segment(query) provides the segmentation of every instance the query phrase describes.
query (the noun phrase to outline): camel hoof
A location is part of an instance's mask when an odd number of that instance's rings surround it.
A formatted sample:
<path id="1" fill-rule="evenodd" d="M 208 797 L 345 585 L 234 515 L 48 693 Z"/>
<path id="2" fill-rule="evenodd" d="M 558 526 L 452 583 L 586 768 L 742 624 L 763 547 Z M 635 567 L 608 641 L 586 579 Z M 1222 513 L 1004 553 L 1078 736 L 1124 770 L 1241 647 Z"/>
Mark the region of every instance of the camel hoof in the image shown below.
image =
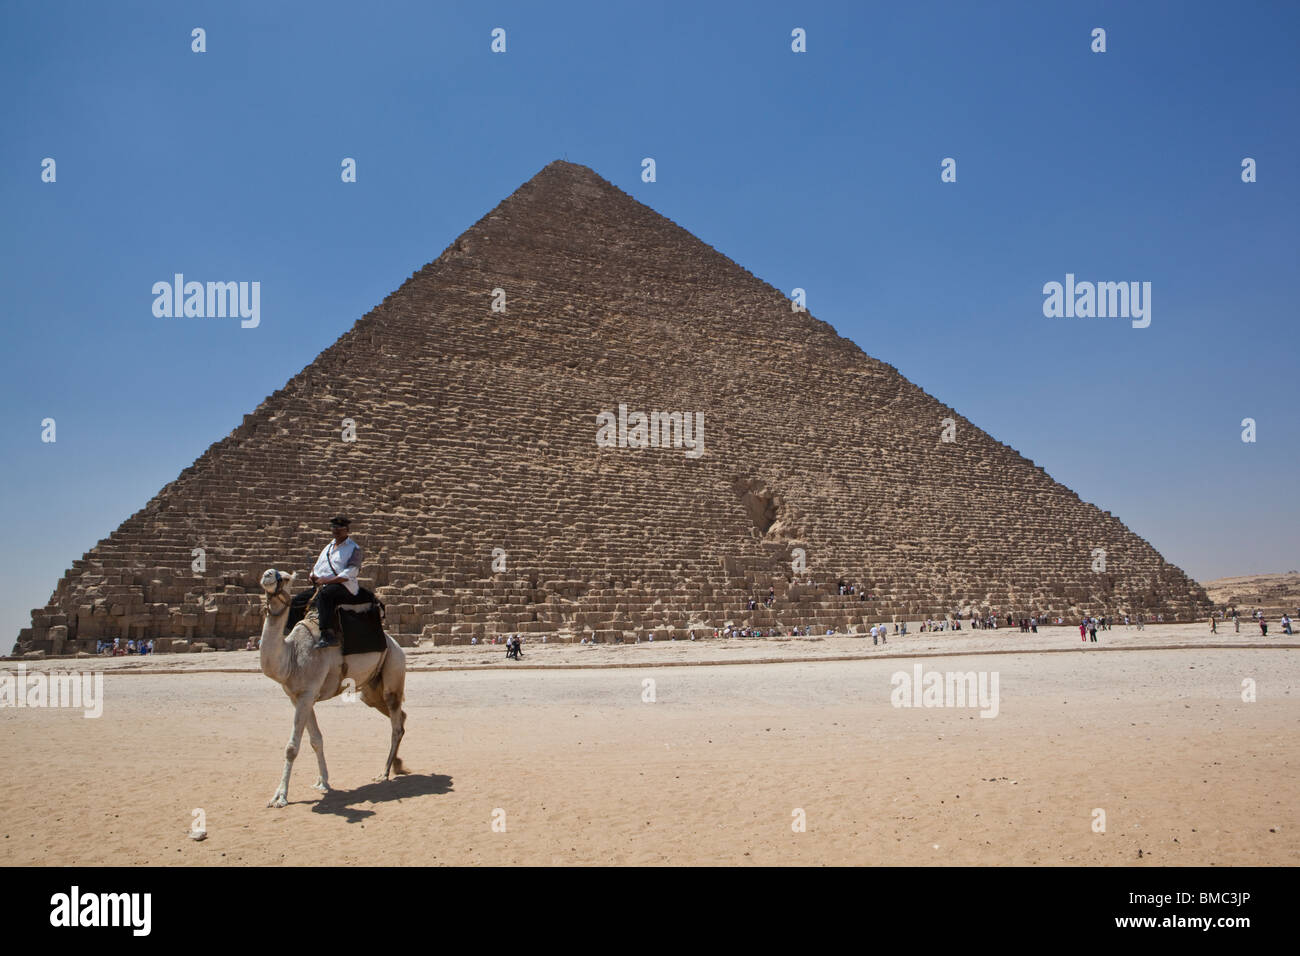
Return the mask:
<path id="1" fill-rule="evenodd" d="M 385 773 L 386 774 L 381 774 L 375 777 L 373 782 L 379 783 L 382 782 L 387 782 L 389 779 L 389 775 Z"/>
<path id="2" fill-rule="evenodd" d="M 287 804 L 287 799 L 285 794 L 278 793 L 268 802 L 267 806 L 269 807 L 284 808 Z"/>
<path id="3" fill-rule="evenodd" d="M 327 782 L 318 780 L 313 786 L 313 789 L 323 792 L 329 792 L 330 788 Z"/>

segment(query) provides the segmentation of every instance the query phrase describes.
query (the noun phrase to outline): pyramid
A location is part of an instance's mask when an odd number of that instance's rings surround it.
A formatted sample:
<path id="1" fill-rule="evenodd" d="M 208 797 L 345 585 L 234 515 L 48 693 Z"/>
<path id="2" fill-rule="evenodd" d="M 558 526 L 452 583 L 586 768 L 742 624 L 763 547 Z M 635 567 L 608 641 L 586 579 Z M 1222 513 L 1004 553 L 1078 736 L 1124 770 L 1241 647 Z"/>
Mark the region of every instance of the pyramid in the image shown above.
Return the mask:
<path id="1" fill-rule="evenodd" d="M 308 570 L 328 537 L 328 517 L 345 511 L 366 557 L 361 576 L 386 602 L 388 629 L 404 643 L 423 635 L 443 644 L 501 632 L 546 634 L 558 639 L 630 640 L 651 631 L 662 637 L 735 624 L 840 630 L 975 610 L 1008 616 L 1140 613 L 1189 620 L 1210 608 L 1203 589 L 1133 532 L 807 313 L 794 311 L 788 297 L 585 167 L 558 161 L 545 167 L 376 307 L 71 568 L 19 638 L 20 648 L 60 653 L 119 636 L 231 646 L 260 630 L 260 573 L 268 567 Z M 653 412 L 657 447 L 637 447 Z M 355 423 L 355 441 L 343 441 L 344 418 Z"/>

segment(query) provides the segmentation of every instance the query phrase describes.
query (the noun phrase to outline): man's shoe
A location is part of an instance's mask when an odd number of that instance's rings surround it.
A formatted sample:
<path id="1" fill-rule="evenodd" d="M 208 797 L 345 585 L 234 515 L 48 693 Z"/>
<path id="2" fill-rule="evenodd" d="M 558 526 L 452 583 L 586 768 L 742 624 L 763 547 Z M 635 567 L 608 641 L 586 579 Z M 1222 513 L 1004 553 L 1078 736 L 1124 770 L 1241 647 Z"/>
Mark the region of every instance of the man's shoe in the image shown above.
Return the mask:
<path id="1" fill-rule="evenodd" d="M 324 629 L 321 632 L 320 638 L 314 646 L 319 649 L 338 646 L 338 640 L 333 631 Z"/>

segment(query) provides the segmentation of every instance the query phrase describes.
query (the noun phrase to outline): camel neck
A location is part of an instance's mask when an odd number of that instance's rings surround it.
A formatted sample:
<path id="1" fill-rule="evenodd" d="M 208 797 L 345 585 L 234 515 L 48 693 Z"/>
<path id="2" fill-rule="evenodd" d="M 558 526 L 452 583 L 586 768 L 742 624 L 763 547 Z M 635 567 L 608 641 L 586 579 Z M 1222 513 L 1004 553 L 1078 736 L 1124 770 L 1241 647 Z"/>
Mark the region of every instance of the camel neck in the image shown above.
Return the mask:
<path id="1" fill-rule="evenodd" d="M 278 614 L 267 614 L 264 619 L 259 646 L 260 666 L 264 673 L 271 674 L 279 672 L 287 649 L 283 634 L 289 611 L 287 606 L 284 611 Z"/>

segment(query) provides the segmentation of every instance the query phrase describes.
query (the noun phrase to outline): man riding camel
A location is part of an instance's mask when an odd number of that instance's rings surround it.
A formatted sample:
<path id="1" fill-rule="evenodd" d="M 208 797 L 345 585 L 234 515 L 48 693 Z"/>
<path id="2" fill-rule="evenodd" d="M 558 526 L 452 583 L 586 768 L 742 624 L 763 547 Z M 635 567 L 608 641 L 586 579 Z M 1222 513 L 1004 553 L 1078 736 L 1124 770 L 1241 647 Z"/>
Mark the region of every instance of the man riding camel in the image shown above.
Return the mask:
<path id="1" fill-rule="evenodd" d="M 344 516 L 337 516 L 330 521 L 333 539 L 322 551 L 309 578 L 317 588 L 314 602 L 318 615 L 320 638 L 314 647 L 321 648 L 337 646 L 338 638 L 332 627 L 337 606 L 359 593 L 358 577 L 362 561 L 362 550 L 349 536 L 350 519 Z"/>

